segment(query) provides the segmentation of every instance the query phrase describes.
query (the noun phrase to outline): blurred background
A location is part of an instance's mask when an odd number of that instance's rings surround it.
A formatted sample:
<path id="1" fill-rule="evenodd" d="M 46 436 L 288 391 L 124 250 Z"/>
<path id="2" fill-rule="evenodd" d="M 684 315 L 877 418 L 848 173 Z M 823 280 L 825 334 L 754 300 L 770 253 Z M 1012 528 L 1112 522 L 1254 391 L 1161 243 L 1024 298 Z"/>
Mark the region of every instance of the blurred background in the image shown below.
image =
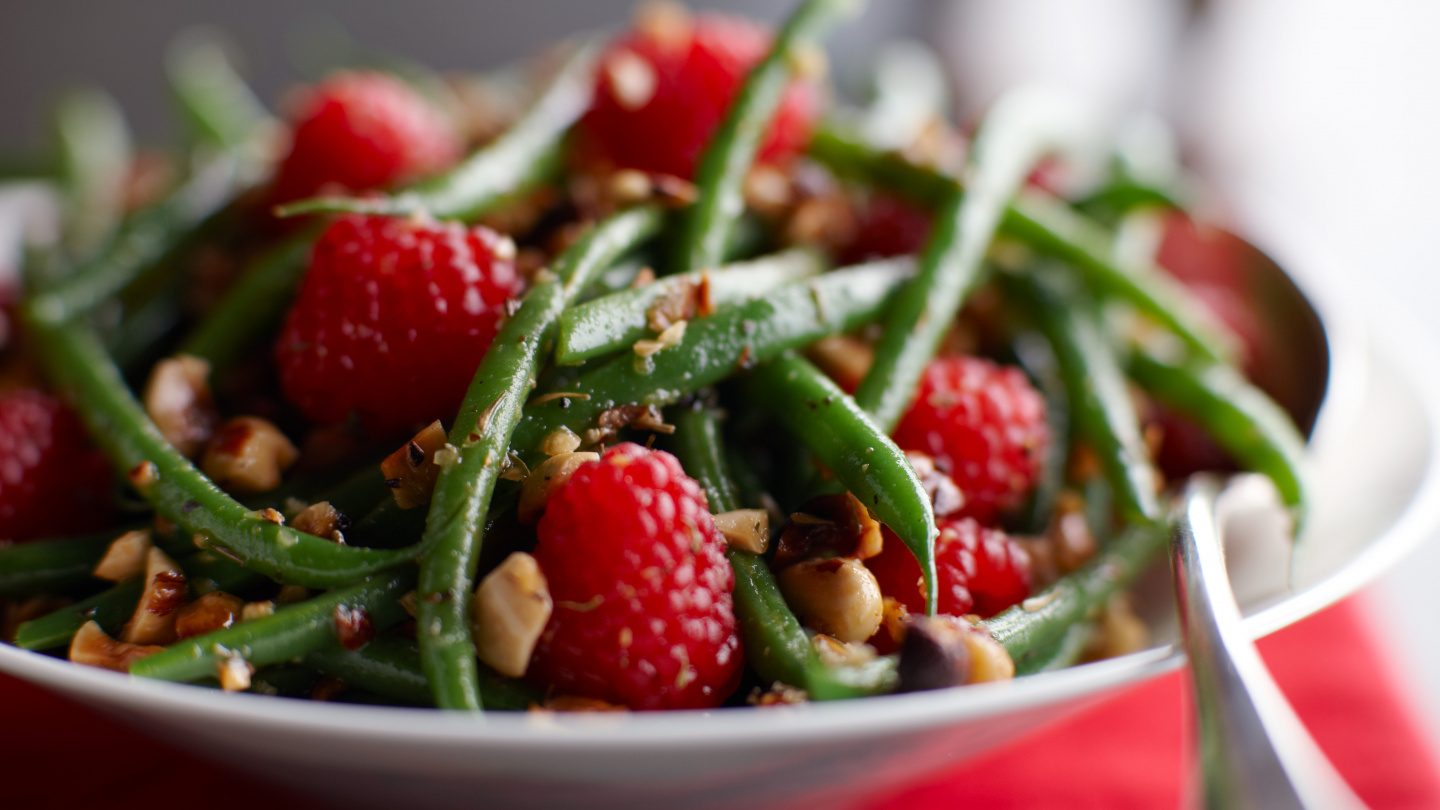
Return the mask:
<path id="1" fill-rule="evenodd" d="M 1428 309 L 1440 301 L 1440 151 L 1440 102 L 1433 85 L 1440 72 L 1440 4 L 1416 0 L 1215 0 L 1203 3 L 1150 0 L 887 0 L 870 3 L 865 18 L 844 28 L 833 40 L 835 75 L 851 91 L 862 86 L 869 57 L 879 42 L 898 36 L 925 39 L 942 54 L 954 73 L 957 114 L 967 119 L 1007 86 L 1036 79 L 1067 86 L 1121 121 L 1139 111 L 1159 112 L 1177 128 L 1188 161 L 1204 176 L 1221 208 L 1241 222 L 1261 216 L 1306 224 L 1325 266 L 1308 269 L 1352 304 L 1390 351 L 1433 357 L 1440 324 Z M 286 88 L 346 61 L 391 55 L 442 68 L 473 69 L 502 65 L 561 35 L 614 24 L 627 17 L 632 0 L 411 0 L 405 3 L 304 0 L 149 0 L 143 3 L 97 3 L 84 0 L 10 0 L 0 40 L 0 95 L 7 113 L 0 131 L 0 154 L 11 156 L 41 151 L 51 102 L 63 88 L 97 83 L 120 98 L 141 141 L 164 145 L 175 135 L 161 68 L 164 48 L 174 34 L 194 24 L 224 31 L 263 98 L 275 104 Z M 1369 589 L 1379 628 L 1428 713 L 1432 732 L 1440 730 L 1440 593 L 1440 544 L 1432 543 Z M 760 0 L 711 0 L 695 4 L 774 19 L 791 5 Z"/>

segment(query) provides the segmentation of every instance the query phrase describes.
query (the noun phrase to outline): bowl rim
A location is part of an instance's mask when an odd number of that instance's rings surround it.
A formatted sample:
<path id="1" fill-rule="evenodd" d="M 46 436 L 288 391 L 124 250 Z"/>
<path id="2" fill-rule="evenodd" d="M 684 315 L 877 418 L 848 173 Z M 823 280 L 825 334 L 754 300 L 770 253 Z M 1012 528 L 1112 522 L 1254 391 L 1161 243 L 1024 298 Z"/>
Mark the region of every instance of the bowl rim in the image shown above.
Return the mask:
<path id="1" fill-rule="evenodd" d="M 714 747 L 788 744 L 814 738 L 855 739 L 1007 714 L 1096 700 L 1123 687 L 1181 667 L 1185 657 L 1173 647 L 1157 647 L 1113 659 L 1028 676 L 1014 681 L 980 684 L 946 690 L 774 708 L 759 713 L 745 708 L 618 714 L 495 713 L 477 717 L 422 708 L 363 706 L 290 700 L 133 678 L 0 644 L 0 671 L 106 706 L 148 712 L 201 713 L 222 722 L 324 734 L 364 735 L 402 744 L 480 746 L 502 743 L 506 748 L 586 751 L 664 749 L 681 743 Z M 1421 372 L 1415 345 L 1434 344 L 1407 315 L 1385 325 L 1379 336 L 1365 334 L 1339 295 L 1338 285 L 1320 282 L 1327 257 L 1313 243 L 1270 239 L 1259 243 L 1284 267 L 1324 319 L 1332 362 L 1326 398 L 1313 439 L 1316 446 L 1339 440 L 1360 405 L 1352 395 L 1359 390 L 1372 351 L 1394 366 L 1402 383 L 1412 388 L 1429 433 L 1429 446 L 1416 488 L 1388 528 L 1336 572 L 1245 617 L 1245 630 L 1257 639 L 1327 607 L 1374 579 L 1424 540 L 1440 522 L 1440 382 Z M 1408 352 L 1388 350 L 1404 343 Z"/>

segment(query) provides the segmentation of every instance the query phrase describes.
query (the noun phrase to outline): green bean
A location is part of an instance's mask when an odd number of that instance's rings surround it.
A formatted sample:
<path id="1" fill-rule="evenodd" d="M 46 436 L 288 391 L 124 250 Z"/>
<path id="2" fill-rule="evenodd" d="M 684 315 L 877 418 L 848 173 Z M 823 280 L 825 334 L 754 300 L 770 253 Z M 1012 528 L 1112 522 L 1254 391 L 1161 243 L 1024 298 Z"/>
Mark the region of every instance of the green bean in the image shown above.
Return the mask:
<path id="1" fill-rule="evenodd" d="M 1016 359 L 1040 392 L 1046 403 L 1046 418 L 1050 442 L 1041 462 L 1040 473 L 1021 522 L 1025 533 L 1042 534 L 1049 526 L 1054 507 L 1064 486 L 1070 452 L 1072 419 L 1064 384 L 1053 353 L 1043 337 L 1028 331 L 1015 341 Z"/>
<path id="2" fill-rule="evenodd" d="M 691 320 L 680 343 L 646 358 L 621 356 L 582 372 L 533 401 L 516 433 L 513 445 L 522 451 L 534 449 L 543 437 L 561 425 L 581 434 L 596 426 L 597 419 L 612 409 L 633 404 L 661 407 L 677 402 L 685 394 L 715 383 L 751 365 L 764 363 L 788 349 L 804 346 L 827 335 L 850 330 L 873 320 L 883 312 L 890 295 L 914 267 L 909 259 L 894 259 L 860 265 L 780 287 L 765 297 L 722 309 L 708 317 Z"/>
<path id="3" fill-rule="evenodd" d="M 379 696 L 414 705 L 434 706 L 433 696 L 420 663 L 419 651 L 415 643 L 393 636 L 381 636 L 355 651 L 348 650 L 337 644 L 329 645 L 307 655 L 304 662 L 326 674 Z M 525 682 L 502 677 L 482 665 L 479 673 L 487 710 L 522 711 L 541 702 L 541 696 Z"/>
<path id="4" fill-rule="evenodd" d="M 1110 298 L 1121 299 L 1167 328 L 1203 358 L 1222 359 L 1230 353 L 1231 340 L 1212 315 L 1187 297 L 1178 283 L 1153 266 L 1118 265 L 1111 259 L 1109 239 L 1103 228 L 1067 208 L 1063 203 L 1034 192 L 1022 192 L 1021 197 L 1009 206 L 1001 222 L 1000 233 L 1016 239 L 1041 253 L 1063 260 L 1083 274 L 1087 285 Z M 942 173 L 910 163 L 898 155 L 878 152 L 833 131 L 821 131 L 811 142 L 810 155 L 839 175 L 864 180 L 936 206 L 949 198 L 958 184 Z"/>
<path id="5" fill-rule="evenodd" d="M 692 272 L 720 265 L 732 232 L 744 206 L 742 189 L 745 177 L 789 82 L 795 77 L 803 49 L 811 48 L 827 28 L 858 5 L 857 0 L 805 0 L 791 15 L 780 30 L 768 55 L 750 71 L 728 113 L 702 154 L 696 172 L 697 200 L 686 219 L 681 248 L 680 272 Z"/>
<path id="6" fill-rule="evenodd" d="M 341 611 L 363 612 L 374 631 L 383 631 L 407 616 L 397 600 L 414 584 L 414 574 L 408 570 L 375 576 L 356 585 L 331 591 L 304 602 L 281 608 L 273 614 L 182 641 L 134 663 L 129 671 L 135 676 L 173 681 L 191 681 L 214 676 L 223 663 L 236 655 L 256 668 L 289 661 L 321 648 L 337 638 L 337 617 Z"/>
<path id="7" fill-rule="evenodd" d="M 886 433 L 894 429 L 914 398 L 916 385 L 967 296 L 980 282 L 983 261 L 1009 202 L 1040 158 L 1058 146 L 1064 137 L 1076 128 L 1074 111 L 1046 92 L 1025 90 L 1003 97 L 984 121 L 969 153 L 965 193 L 956 186 L 942 202 L 915 278 L 905 286 L 887 315 L 871 368 L 855 392 L 855 400 Z"/>
<path id="8" fill-rule="evenodd" d="M 41 593 L 70 592 L 96 583 L 91 573 L 96 565 L 120 531 L 116 530 L 83 536 L 41 540 L 0 547 L 0 598 L 31 595 Z"/>
<path id="9" fill-rule="evenodd" d="M 925 581 L 925 595 L 929 613 L 934 611 L 936 592 L 934 545 L 937 533 L 931 502 L 904 453 L 851 397 L 805 359 L 788 353 L 752 373 L 748 381 L 749 401 L 772 415 L 811 450 L 845 488 L 866 504 L 879 520 L 897 534 L 917 559 Z"/>
<path id="10" fill-rule="evenodd" d="M 189 130 L 199 142 L 223 151 L 238 149 L 251 144 L 260 127 L 271 122 L 264 107 L 239 75 L 219 42 L 204 32 L 193 30 L 183 34 L 171 45 L 166 56 L 166 71 L 172 89 Z"/>
<path id="11" fill-rule="evenodd" d="M 1079 569 L 1025 602 L 981 623 L 1002 644 L 1015 662 L 1018 672 L 1029 672 L 1049 661 L 1072 627 L 1091 618 L 1112 596 L 1128 587 L 1153 559 L 1165 550 L 1169 532 L 1163 523 L 1131 526 L 1107 542 L 1098 554 Z"/>
<path id="12" fill-rule="evenodd" d="M 557 174 L 563 163 L 563 143 L 566 133 L 589 105 L 596 50 L 591 44 L 580 47 L 528 111 L 505 135 L 462 162 L 454 169 L 407 192 L 375 199 L 322 197 L 288 204 L 279 209 L 280 216 L 347 212 L 407 216 L 423 211 L 438 218 L 474 219 L 520 189 L 537 186 Z"/>
<path id="13" fill-rule="evenodd" d="M 563 254 L 547 279 L 539 282 L 526 294 L 518 311 L 504 323 L 476 372 L 449 436 L 452 444 L 460 449 L 457 460 L 442 467 L 432 496 L 423 540 L 417 617 L 422 663 L 431 681 L 437 706 L 447 709 L 479 710 L 482 706 L 468 608 L 489 505 L 498 476 L 507 463 L 511 439 L 537 375 L 542 355 L 550 346 L 561 313 L 609 264 L 658 233 L 664 220 L 660 208 L 640 207 L 619 213 L 605 221 Z"/>
<path id="14" fill-rule="evenodd" d="M 111 96 L 99 88 L 71 91 L 63 96 L 56 110 L 55 132 L 59 150 L 60 185 L 64 198 L 64 224 L 65 244 L 75 252 L 83 254 L 103 244 L 121 222 L 124 183 L 132 161 L 131 136 L 119 103 Z"/>
<path id="15" fill-rule="evenodd" d="M 701 308 L 714 308 L 759 297 L 784 284 L 815 276 L 824 270 L 824 259 L 813 251 L 799 249 L 719 268 L 669 276 L 644 286 L 625 290 L 578 305 L 561 315 L 556 347 L 556 362 L 565 365 L 577 365 L 587 360 L 627 349 L 638 340 L 652 336 L 649 313 L 656 303 L 674 297 L 687 298 Z"/>
<path id="16" fill-rule="evenodd" d="M 137 578 L 122 583 L 46 615 L 21 624 L 16 630 L 15 645 L 26 650 L 49 650 L 67 645 L 76 632 L 88 621 L 93 620 L 108 632 L 115 633 L 133 613 L 143 588 L 143 579 Z"/>
<path id="17" fill-rule="evenodd" d="M 1016 662 L 1016 676 L 1063 669 L 1073 665 L 1081 658 L 1093 637 L 1096 629 L 1091 623 L 1083 621 L 1072 625 L 1064 631 L 1050 649 L 1027 654 L 1021 662 Z"/>
<path id="18" fill-rule="evenodd" d="M 224 493 L 168 443 L 132 395 L 90 328 L 83 324 L 57 322 L 45 316 L 44 296 L 21 307 L 34 339 L 35 354 L 52 381 L 75 404 L 91 435 L 119 473 L 129 474 L 140 495 L 161 514 L 192 535 L 201 535 L 206 543 L 229 554 L 253 570 L 284 582 L 315 587 L 328 587 L 352 582 L 360 577 L 392 567 L 411 558 L 414 552 L 347 547 L 268 521 Z"/>
<path id="19" fill-rule="evenodd" d="M 1107 340 L 1094 307 L 1072 289 L 1059 285 L 1057 277 L 1039 278 L 1033 270 L 1022 275 L 1006 275 L 1005 282 L 1033 308 L 1039 326 L 1049 340 L 1061 372 L 1078 435 L 1095 451 L 1124 516 L 1129 520 L 1154 523 L 1163 518 L 1157 492 L 1159 479 L 1150 458 L 1118 358 Z"/>
<path id="20" fill-rule="evenodd" d="M 262 575 L 247 569 L 218 553 L 208 550 L 200 550 L 178 558 L 177 563 L 181 566 L 193 595 L 198 595 L 218 591 L 243 596 L 257 592 L 271 585 L 271 581 Z"/>
<path id="21" fill-rule="evenodd" d="M 1270 478 L 1296 521 L 1298 531 L 1306 513 L 1306 490 L 1303 472 L 1304 442 L 1289 416 L 1265 394 L 1251 384 L 1235 368 L 1219 364 L 1186 364 L 1169 362 L 1143 350 L 1132 353 L 1127 366 L 1131 376 L 1141 387 L 1170 407 L 1194 420 L 1242 465 Z"/>
<path id="22" fill-rule="evenodd" d="M 248 263 L 242 274 L 217 305 L 186 339 L 178 351 L 208 360 L 213 372 L 228 368 L 244 356 L 262 336 L 273 333 L 282 321 L 285 309 L 302 274 L 312 243 L 321 230 L 319 226 L 311 226 L 267 250 Z"/>

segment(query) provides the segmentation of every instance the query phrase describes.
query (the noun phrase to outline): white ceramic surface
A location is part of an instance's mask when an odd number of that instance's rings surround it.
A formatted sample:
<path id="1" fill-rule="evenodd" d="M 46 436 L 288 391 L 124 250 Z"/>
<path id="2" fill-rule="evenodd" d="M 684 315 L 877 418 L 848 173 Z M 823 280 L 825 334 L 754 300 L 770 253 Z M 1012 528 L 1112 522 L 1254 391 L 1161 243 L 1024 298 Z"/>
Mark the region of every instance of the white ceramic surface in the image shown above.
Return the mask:
<path id="1" fill-rule="evenodd" d="M 0 646 L 0 669 L 132 720 L 149 733 L 305 789 L 380 806 L 402 801 L 410 806 L 650 806 L 677 802 L 689 807 L 756 806 L 828 799 L 841 804 L 982 752 L 1092 703 L 1119 687 L 1155 676 L 1182 663 L 1167 647 L 1008 683 L 833 704 L 775 709 L 617 716 L 449 716 L 430 711 L 307 703 L 135 680 Z M 1440 398 L 1416 371 L 1400 366 L 1397 354 L 1373 349 L 1340 363 L 1358 375 L 1337 385 L 1363 394 L 1342 426 L 1323 429 L 1316 446 L 1317 500 L 1312 526 L 1292 569 L 1294 592 L 1282 595 L 1262 587 L 1248 598 L 1249 625 L 1258 636 L 1309 614 L 1355 590 L 1428 535 L 1440 504 L 1439 427 Z"/>

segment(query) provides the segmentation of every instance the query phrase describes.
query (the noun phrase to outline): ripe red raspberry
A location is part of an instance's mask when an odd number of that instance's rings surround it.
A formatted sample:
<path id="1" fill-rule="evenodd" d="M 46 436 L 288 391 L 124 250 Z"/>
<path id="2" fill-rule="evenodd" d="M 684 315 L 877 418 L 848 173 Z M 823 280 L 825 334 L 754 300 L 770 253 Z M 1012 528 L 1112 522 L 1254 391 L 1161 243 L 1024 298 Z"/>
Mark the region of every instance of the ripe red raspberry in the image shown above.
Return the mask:
<path id="1" fill-rule="evenodd" d="M 581 158 L 619 167 L 692 178 L 700 155 L 727 112 L 749 70 L 769 52 L 772 36 L 766 29 L 748 20 L 717 15 L 701 15 L 692 21 L 685 19 L 661 28 L 641 26 L 611 44 L 602 58 L 592 105 L 582 122 Z M 817 91 L 811 83 L 797 82 L 790 84 L 761 144 L 758 162 L 782 165 L 801 151 L 808 142 L 819 107 Z"/>
<path id="2" fill-rule="evenodd" d="M 840 262 L 847 264 L 856 263 L 872 259 L 920 253 L 930 234 L 933 218 L 929 211 L 901 198 L 887 194 L 874 194 L 858 206 L 856 228 L 851 241 L 841 252 Z"/>
<path id="3" fill-rule="evenodd" d="M 921 379 L 917 396 L 895 432 L 895 439 L 903 449 L 920 451 L 934 458 L 937 467 L 951 476 L 966 500 L 960 513 L 990 523 L 1001 511 L 1018 506 L 1036 482 L 1049 441 L 1045 402 L 1020 370 L 973 357 L 942 357 L 931 362 Z"/>
<path id="4" fill-rule="evenodd" d="M 726 542 L 715 527 L 699 485 L 685 474 L 674 456 L 627 443 L 609 449 L 599 461 L 584 464 L 551 496 L 538 528 L 536 554 L 556 607 L 539 643 L 529 672 L 556 692 L 596 698 L 643 710 L 715 707 L 735 689 L 743 664 L 732 603 L 733 575 L 725 557 Z"/>
<path id="5" fill-rule="evenodd" d="M 104 457 L 92 446 L 85 431 L 75 414 L 53 397 L 39 391 L 27 389 L 0 395 L 0 541 L 29 539 L 78 533 L 102 528 L 114 514 L 111 492 L 113 477 Z"/>
<path id="6" fill-rule="evenodd" d="M 1030 560 L 1024 549 L 1004 532 L 983 526 L 972 518 L 940 518 L 936 550 L 938 597 L 937 609 L 939 613 L 958 616 L 973 613 L 985 617 L 992 616 L 1028 598 L 1031 590 Z M 875 575 L 884 595 L 897 599 L 913 613 L 923 613 L 923 595 L 920 568 L 913 555 L 895 535 L 886 529 L 881 553 L 864 562 Z"/>
<path id="7" fill-rule="evenodd" d="M 334 75 L 304 93 L 294 111 L 291 149 L 277 170 L 271 197 L 278 203 L 310 196 L 333 184 L 342 191 L 358 192 L 388 187 L 444 168 L 460 155 L 461 144 L 454 128 L 419 94 L 399 80 L 379 73 L 347 72 Z"/>
<path id="8" fill-rule="evenodd" d="M 382 436 L 453 414 L 477 366 L 494 337 L 508 300 L 520 293 L 521 280 L 514 266 L 514 243 L 488 229 L 451 223 L 423 223 L 400 218 L 345 216 L 331 224 L 316 243 L 306 275 L 274 349 L 282 388 L 286 398 L 316 423 L 338 423 L 354 413 L 369 434 Z"/>

